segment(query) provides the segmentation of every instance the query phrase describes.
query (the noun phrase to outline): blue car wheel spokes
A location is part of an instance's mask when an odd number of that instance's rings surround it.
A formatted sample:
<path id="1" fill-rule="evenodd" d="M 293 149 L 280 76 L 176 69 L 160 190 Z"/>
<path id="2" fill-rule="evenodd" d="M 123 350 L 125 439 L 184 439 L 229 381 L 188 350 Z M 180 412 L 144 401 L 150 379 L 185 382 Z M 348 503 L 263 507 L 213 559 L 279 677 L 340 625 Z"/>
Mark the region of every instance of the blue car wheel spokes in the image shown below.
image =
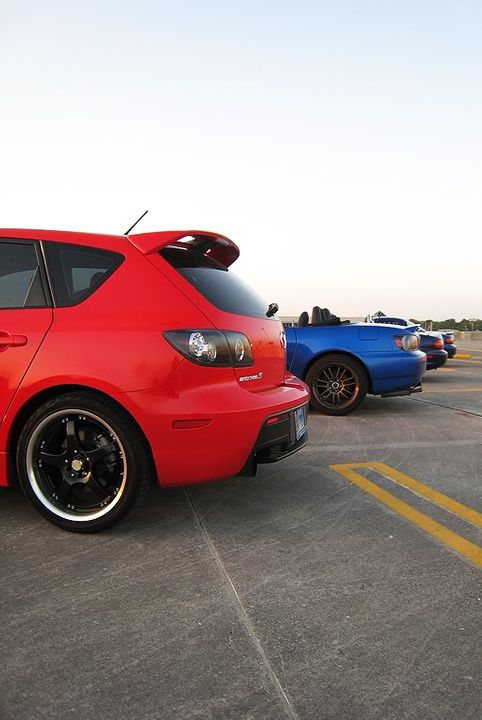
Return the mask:
<path id="1" fill-rule="evenodd" d="M 356 377 L 349 369 L 338 365 L 324 367 L 316 380 L 316 393 L 320 399 L 333 405 L 340 406 L 347 402 L 349 402 L 358 391 L 358 385 Z"/>
<path id="2" fill-rule="evenodd" d="M 311 404 L 314 409 L 330 415 L 344 415 L 353 411 L 363 400 L 367 391 L 367 377 L 364 368 L 353 358 L 339 354 L 333 354 L 322 357 L 313 364 L 307 374 L 305 379 L 311 390 Z"/>

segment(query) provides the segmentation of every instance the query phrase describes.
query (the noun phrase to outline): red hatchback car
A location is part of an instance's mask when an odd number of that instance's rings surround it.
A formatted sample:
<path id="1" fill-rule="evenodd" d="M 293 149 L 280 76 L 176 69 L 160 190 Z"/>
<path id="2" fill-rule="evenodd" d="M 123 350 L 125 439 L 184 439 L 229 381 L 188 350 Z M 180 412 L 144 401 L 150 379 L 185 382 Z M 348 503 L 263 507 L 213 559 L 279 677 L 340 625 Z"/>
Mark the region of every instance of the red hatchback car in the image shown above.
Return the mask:
<path id="1" fill-rule="evenodd" d="M 38 511 L 57 526 L 74 531 L 98 531 L 122 517 L 143 495 L 152 476 L 163 486 L 189 484 L 241 474 L 254 475 L 258 463 L 277 461 L 305 445 L 308 391 L 304 383 L 285 371 L 286 342 L 282 326 L 270 308 L 228 268 L 240 254 L 232 240 L 210 232 L 180 231 L 118 236 L 53 231 L 4 229 L 0 231 L 0 486 L 8 486 L 17 480 Z"/>

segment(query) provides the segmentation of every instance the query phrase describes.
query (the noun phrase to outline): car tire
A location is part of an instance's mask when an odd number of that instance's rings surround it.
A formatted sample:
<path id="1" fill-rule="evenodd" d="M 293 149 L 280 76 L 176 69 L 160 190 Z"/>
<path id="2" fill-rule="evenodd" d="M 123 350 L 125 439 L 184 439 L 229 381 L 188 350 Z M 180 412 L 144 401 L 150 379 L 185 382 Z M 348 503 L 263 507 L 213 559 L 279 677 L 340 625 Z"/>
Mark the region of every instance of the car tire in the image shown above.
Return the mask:
<path id="1" fill-rule="evenodd" d="M 28 419 L 20 435 L 17 447 L 17 467 L 19 482 L 25 494 L 40 513 L 52 523 L 66 530 L 77 532 L 94 532 L 108 527 L 125 515 L 144 496 L 153 473 L 153 463 L 148 445 L 136 422 L 111 399 L 88 392 L 71 392 L 45 402 Z"/>
<path id="2" fill-rule="evenodd" d="M 349 414 L 358 407 L 367 394 L 368 383 L 366 371 L 358 361 L 347 355 L 333 353 L 323 356 L 312 365 L 307 373 L 305 380 L 311 391 L 311 397 L 310 404 L 313 409 L 329 415 L 338 416 Z"/>

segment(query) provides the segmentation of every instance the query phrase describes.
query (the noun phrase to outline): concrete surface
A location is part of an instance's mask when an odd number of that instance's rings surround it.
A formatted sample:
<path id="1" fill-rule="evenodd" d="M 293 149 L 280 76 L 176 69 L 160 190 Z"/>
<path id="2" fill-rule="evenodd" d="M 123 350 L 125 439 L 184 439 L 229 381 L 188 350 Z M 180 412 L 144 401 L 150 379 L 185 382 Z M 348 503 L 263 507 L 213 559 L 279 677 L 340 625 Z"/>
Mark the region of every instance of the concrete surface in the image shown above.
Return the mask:
<path id="1" fill-rule="evenodd" d="M 480 508 L 482 467 L 482 341 L 457 345 L 472 358 L 449 361 L 446 368 L 426 373 L 423 393 L 409 398 L 367 398 L 357 412 L 343 419 L 310 414 L 310 445 L 301 453 L 275 465 L 262 467 L 255 479 L 238 479 L 172 491 L 153 489 L 146 501 L 121 524 L 101 534 L 86 536 L 65 533 L 44 522 L 14 488 L 0 492 L 0 610 L 0 716 L 2 720 L 59 719 L 108 720 L 207 719 L 211 720 L 350 719 L 468 720 L 480 717 L 480 567 L 330 468 L 334 464 L 383 462 L 468 508 Z M 480 543 L 480 528 L 367 468 L 359 473 L 472 544 Z"/>

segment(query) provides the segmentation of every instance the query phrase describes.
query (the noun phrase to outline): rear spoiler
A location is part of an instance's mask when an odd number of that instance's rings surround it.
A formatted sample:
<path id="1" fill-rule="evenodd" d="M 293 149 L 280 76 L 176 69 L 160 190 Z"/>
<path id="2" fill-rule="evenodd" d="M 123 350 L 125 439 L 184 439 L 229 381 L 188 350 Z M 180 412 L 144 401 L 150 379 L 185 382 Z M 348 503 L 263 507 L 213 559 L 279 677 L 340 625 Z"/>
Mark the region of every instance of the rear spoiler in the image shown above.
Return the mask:
<path id="1" fill-rule="evenodd" d="M 236 244 L 227 237 L 213 233 L 204 231 L 186 230 L 182 231 L 164 231 L 130 235 L 126 238 L 144 254 L 154 253 L 169 245 L 187 246 L 207 256 L 212 258 L 226 267 L 230 266 L 239 257 L 240 251 Z"/>

